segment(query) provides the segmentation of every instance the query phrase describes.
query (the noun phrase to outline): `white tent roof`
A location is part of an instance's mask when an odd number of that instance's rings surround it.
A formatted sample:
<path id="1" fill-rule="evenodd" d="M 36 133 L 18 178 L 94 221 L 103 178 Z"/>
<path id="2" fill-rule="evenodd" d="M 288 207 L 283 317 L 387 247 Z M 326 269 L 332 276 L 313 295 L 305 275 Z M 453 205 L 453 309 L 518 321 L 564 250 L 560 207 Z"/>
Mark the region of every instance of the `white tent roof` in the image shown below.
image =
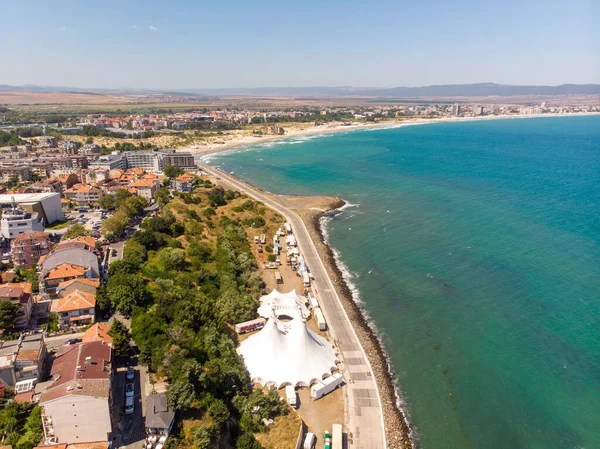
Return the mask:
<path id="1" fill-rule="evenodd" d="M 243 341 L 238 349 L 253 382 L 259 383 L 267 387 L 274 386 L 278 388 L 288 384 L 295 386 L 309 386 L 329 376 L 336 368 L 336 355 L 331 343 L 308 328 L 302 317 L 300 306 L 296 302 L 295 297 L 303 299 L 293 291 L 283 294 L 275 291 L 265 297 L 261 298 L 263 304 L 259 310 L 269 311 L 268 320 L 263 330 Z M 290 317 L 291 321 L 284 322 L 276 317 L 284 315 Z M 278 306 L 274 309 L 267 306 L 266 301 L 272 301 Z"/>
<path id="2" fill-rule="evenodd" d="M 264 318 L 269 319 L 275 311 L 275 316 L 278 317 L 285 315 L 291 318 L 301 317 L 305 319 L 309 317 L 310 313 L 306 307 L 306 299 L 303 297 L 297 294 L 295 290 L 286 293 L 282 293 L 275 289 L 267 295 L 260 297 L 261 305 L 258 309 L 258 314 Z"/>

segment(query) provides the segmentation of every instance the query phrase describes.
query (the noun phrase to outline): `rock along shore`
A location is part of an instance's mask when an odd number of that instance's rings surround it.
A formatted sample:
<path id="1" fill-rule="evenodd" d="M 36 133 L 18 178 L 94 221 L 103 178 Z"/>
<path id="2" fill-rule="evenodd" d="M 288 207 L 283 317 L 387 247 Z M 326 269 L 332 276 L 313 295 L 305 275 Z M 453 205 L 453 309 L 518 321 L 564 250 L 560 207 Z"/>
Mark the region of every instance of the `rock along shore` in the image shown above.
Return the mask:
<path id="1" fill-rule="evenodd" d="M 382 411 L 384 416 L 387 445 L 388 449 L 412 449 L 414 444 L 411 438 L 410 426 L 403 411 L 398 407 L 396 391 L 393 378 L 393 368 L 389 362 L 382 343 L 374 330 L 367 320 L 358 304 L 353 300 L 352 293 L 346 282 L 337 264 L 332 250 L 326 243 L 321 227 L 321 219 L 343 206 L 345 202 L 340 199 L 331 205 L 331 211 L 315 213 L 303 218 L 319 254 L 323 261 L 351 322 L 355 325 L 355 331 L 365 352 L 368 356 L 380 393 Z"/>

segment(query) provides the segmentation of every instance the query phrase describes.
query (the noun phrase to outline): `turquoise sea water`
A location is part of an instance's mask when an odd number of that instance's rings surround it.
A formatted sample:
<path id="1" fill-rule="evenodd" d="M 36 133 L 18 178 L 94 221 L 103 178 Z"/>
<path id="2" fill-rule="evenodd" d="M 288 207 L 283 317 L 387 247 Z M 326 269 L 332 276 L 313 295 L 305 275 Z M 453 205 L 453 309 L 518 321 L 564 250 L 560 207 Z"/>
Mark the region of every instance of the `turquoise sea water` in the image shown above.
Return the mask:
<path id="1" fill-rule="evenodd" d="M 230 154 L 211 157 L 211 162 L 266 190 L 279 193 L 336 195 L 353 204 L 327 224 L 329 241 L 353 275 L 362 304 L 381 333 L 398 376 L 398 384 L 419 445 L 425 449 L 535 449 L 600 448 L 600 116 L 441 123 L 373 131 L 360 131 L 259 145 Z"/>

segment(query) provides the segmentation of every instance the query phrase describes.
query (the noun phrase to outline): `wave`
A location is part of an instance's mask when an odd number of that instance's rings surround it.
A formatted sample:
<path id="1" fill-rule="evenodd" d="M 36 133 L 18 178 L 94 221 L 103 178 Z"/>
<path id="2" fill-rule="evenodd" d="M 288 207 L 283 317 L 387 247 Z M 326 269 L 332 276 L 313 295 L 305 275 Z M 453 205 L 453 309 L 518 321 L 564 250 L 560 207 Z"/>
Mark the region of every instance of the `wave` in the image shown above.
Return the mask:
<path id="1" fill-rule="evenodd" d="M 355 204 L 347 202 L 341 207 L 326 213 L 319 218 L 319 230 L 324 242 L 329 248 L 333 256 L 334 262 L 350 292 L 352 301 L 357 305 L 367 325 L 371 330 L 375 336 L 380 347 L 384 355 L 387 366 L 387 372 L 391 380 L 394 389 L 395 403 L 396 407 L 401 411 L 408 425 L 409 431 L 408 436 L 413 443 L 418 440 L 418 434 L 417 430 L 411 423 L 408 406 L 401 392 L 399 378 L 393 366 L 392 361 L 385 345 L 386 335 L 380 330 L 376 326 L 369 313 L 365 308 L 362 299 L 360 291 L 353 281 L 361 275 L 352 272 L 342 259 L 339 251 L 330 244 L 328 225 L 335 219 L 343 219 L 344 211 L 350 208 L 357 208 L 361 204 Z"/>

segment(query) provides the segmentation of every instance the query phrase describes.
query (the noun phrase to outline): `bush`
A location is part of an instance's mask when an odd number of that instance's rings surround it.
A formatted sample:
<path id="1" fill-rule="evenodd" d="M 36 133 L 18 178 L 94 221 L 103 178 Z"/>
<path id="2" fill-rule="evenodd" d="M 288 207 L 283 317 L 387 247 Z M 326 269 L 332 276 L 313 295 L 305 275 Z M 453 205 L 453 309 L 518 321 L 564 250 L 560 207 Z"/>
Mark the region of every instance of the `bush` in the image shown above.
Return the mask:
<path id="1" fill-rule="evenodd" d="M 265 220 L 261 217 L 256 217 L 254 218 L 250 218 L 243 220 L 243 224 L 247 227 L 258 228 L 265 226 Z"/>

